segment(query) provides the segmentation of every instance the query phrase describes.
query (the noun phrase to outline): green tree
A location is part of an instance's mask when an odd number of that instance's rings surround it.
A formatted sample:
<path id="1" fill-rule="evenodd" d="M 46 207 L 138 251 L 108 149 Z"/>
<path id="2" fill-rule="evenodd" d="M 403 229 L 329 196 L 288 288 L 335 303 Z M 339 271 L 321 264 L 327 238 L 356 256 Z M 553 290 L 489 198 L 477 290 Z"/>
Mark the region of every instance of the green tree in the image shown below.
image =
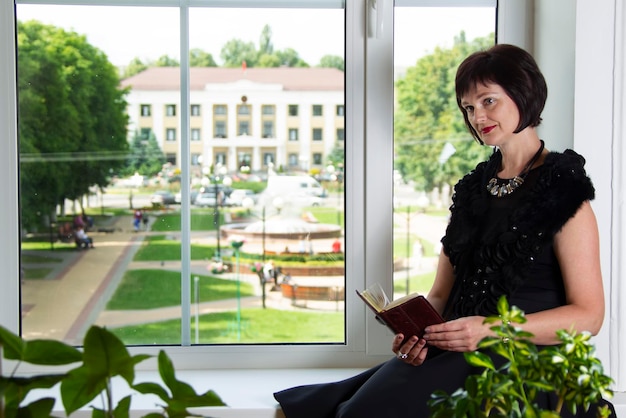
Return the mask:
<path id="1" fill-rule="evenodd" d="M 259 58 L 256 66 L 262 68 L 274 68 L 279 67 L 281 66 L 281 62 L 279 57 L 275 54 L 270 55 L 266 54 L 262 54 Z"/>
<path id="2" fill-rule="evenodd" d="M 132 175 L 136 173 L 146 176 L 153 176 L 160 172 L 166 160 L 165 156 L 158 144 L 156 137 L 152 131 L 146 136 L 135 131 L 130 143 L 130 151 L 128 157 L 128 161 L 127 165 L 122 172 L 123 175 Z"/>
<path id="3" fill-rule="evenodd" d="M 330 153 L 327 157 L 327 163 L 337 168 L 343 167 L 345 159 L 345 152 L 344 147 L 336 143 L 334 147 Z"/>
<path id="4" fill-rule="evenodd" d="M 263 55 L 264 54 L 268 55 L 272 55 L 274 49 L 272 41 L 272 32 L 270 26 L 266 24 L 263 29 L 260 37 L 259 50 L 259 54 Z"/>
<path id="5" fill-rule="evenodd" d="M 318 66 L 324 68 L 334 68 L 338 69 L 343 72 L 345 68 L 345 63 L 343 57 L 335 55 L 326 55 L 322 57 Z"/>
<path id="6" fill-rule="evenodd" d="M 281 51 L 277 51 L 276 54 L 279 58 L 282 66 L 291 67 L 309 67 L 309 64 L 300 58 L 299 54 L 293 48 L 287 48 Z"/>
<path id="7" fill-rule="evenodd" d="M 179 67 L 180 65 L 179 61 L 174 58 L 170 57 L 167 55 L 162 55 L 162 56 L 158 58 L 156 62 L 154 62 L 154 65 L 150 65 L 150 66 L 163 67 Z"/>
<path id="8" fill-rule="evenodd" d="M 480 161 L 484 160 L 491 151 L 488 147 L 481 147 L 475 143 L 465 127 L 462 115 L 457 106 L 454 82 L 457 67 L 466 56 L 475 51 L 484 49 L 494 44 L 494 35 L 478 38 L 471 42 L 466 41 L 464 31 L 455 37 L 453 46 L 448 49 L 437 47 L 432 53 L 419 59 L 414 66 L 407 69 L 406 76 L 396 82 L 397 107 L 394 120 L 396 167 L 406 180 L 414 180 L 417 188 L 428 191 L 446 184 L 452 185 Z M 451 144 L 456 151 L 449 158 L 439 161 L 446 143 Z"/>
<path id="9" fill-rule="evenodd" d="M 124 165 L 128 146 L 126 135 L 127 117 L 125 96 L 127 92 L 119 89 L 119 78 L 117 70 L 108 60 L 105 54 L 88 43 L 85 36 L 34 21 L 24 23 L 18 22 L 18 103 L 20 116 L 19 133 L 21 159 L 20 163 L 21 213 L 24 227 L 36 226 L 41 215 L 53 215 L 56 205 L 67 199 L 76 199 L 88 193 L 91 186 L 105 187 L 112 172 L 116 172 Z"/>
<path id="10" fill-rule="evenodd" d="M 134 57 L 130 62 L 122 71 L 122 78 L 127 78 L 139 73 L 147 69 L 148 65 L 144 63 L 137 57 Z"/>
<path id="11" fill-rule="evenodd" d="M 224 67 L 236 68 L 241 66 L 244 61 L 248 67 L 252 67 L 256 66 L 258 54 L 254 45 L 252 42 L 247 42 L 237 39 L 232 39 L 225 44 L 222 49 L 220 55 L 224 63 Z"/>
<path id="12" fill-rule="evenodd" d="M 217 67 L 217 65 L 211 53 L 209 53 L 200 49 L 195 48 L 190 50 L 190 67 Z"/>

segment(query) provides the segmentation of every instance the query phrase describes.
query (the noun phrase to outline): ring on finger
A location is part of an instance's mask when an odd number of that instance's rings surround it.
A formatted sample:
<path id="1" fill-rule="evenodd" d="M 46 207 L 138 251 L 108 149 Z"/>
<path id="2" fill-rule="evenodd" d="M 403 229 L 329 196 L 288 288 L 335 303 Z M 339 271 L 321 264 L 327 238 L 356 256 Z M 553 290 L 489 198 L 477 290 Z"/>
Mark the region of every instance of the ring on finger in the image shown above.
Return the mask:
<path id="1" fill-rule="evenodd" d="M 398 358 L 403 360 L 407 358 L 408 358 L 408 354 L 406 353 L 404 353 L 398 352 L 397 356 Z"/>

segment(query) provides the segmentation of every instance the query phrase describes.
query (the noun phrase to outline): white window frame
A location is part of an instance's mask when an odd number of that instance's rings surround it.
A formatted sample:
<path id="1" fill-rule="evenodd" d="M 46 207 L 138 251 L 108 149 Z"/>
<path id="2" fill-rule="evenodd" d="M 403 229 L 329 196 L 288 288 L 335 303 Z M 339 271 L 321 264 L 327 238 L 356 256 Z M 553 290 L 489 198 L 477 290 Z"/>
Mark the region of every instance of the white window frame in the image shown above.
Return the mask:
<path id="1" fill-rule="evenodd" d="M 384 30 L 379 37 L 365 38 L 365 1 L 346 0 L 346 200 L 347 204 L 346 259 L 348 307 L 346 311 L 347 345 L 197 346 L 167 347 L 168 352 L 179 367 L 197 369 L 276 367 L 304 367 L 365 367 L 389 358 L 390 335 L 356 301 L 353 290 L 390 275 L 392 264 L 392 172 L 392 116 L 388 110 L 392 108 L 392 31 Z M 602 266 L 607 288 L 607 320 L 597 340 L 598 349 L 620 391 L 626 390 L 626 364 L 618 360 L 626 339 L 626 308 L 618 302 L 626 296 L 625 286 L 619 280 L 624 265 L 622 243 L 626 236 L 621 206 L 626 183 L 621 170 L 624 153 L 624 111 L 625 85 L 623 28 L 626 17 L 623 4 L 610 0 L 600 0 L 593 2 L 576 2 L 575 53 L 575 118 L 573 147 L 585 155 L 589 174 L 596 179 L 597 197 L 593 204 L 598 216 L 602 243 Z M 19 297 L 19 230 L 17 140 L 2 140 L 0 144 L 0 170 L 5 203 L 0 209 L 0 263 L 6 271 L 0 278 L 0 324 L 18 333 L 20 312 Z M 17 134 L 15 52 L 13 2 L 0 2 L 0 76 L 0 138 L 15 138 Z M 548 36 L 535 32 L 536 39 L 529 38 L 525 27 L 518 28 L 520 21 L 529 21 L 533 12 L 542 18 L 542 7 L 554 0 L 538 1 L 537 10 L 529 12 L 524 6 L 524 0 L 508 0 L 500 4 L 498 41 L 517 43 L 523 46 L 534 45 L 558 53 L 559 45 L 548 48 Z M 188 6 L 219 4 L 218 0 L 154 0 L 153 5 L 180 7 L 182 27 L 188 23 Z M 181 115 L 186 133 L 182 135 L 182 166 L 189 162 L 188 117 L 188 113 Z M 272 4 L 294 4 L 328 6 L 337 2 L 316 0 L 302 1 L 272 0 Z M 84 4 L 141 5 L 138 0 L 84 0 Z M 392 28 L 391 2 L 379 0 L 383 11 L 383 28 Z M 430 3 L 467 5 L 469 0 L 437 0 Z M 228 6 L 237 7 L 252 1 L 228 0 Z M 159 348 L 140 347 L 137 351 L 157 353 Z M 189 99 L 185 96 L 180 109 L 189 109 Z M 396 6 L 409 4 L 411 0 L 396 0 Z M 188 74 L 182 73 L 183 85 L 188 85 Z M 181 45 L 188 49 L 188 39 L 181 39 Z M 52 3 L 48 1 L 28 0 L 29 3 Z M 67 0 L 72 4 L 81 4 L 79 0 Z M 183 240 L 189 240 L 189 234 L 183 234 Z"/>

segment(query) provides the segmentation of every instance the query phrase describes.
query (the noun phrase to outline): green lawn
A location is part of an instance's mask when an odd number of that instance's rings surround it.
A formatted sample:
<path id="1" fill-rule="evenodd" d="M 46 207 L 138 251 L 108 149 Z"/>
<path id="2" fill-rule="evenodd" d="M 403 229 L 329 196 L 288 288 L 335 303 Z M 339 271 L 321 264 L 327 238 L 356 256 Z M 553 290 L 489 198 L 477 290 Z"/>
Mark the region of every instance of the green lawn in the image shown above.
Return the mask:
<path id="1" fill-rule="evenodd" d="M 235 311 L 203 315 L 199 317 L 199 343 L 204 344 L 224 344 L 241 343 L 245 344 L 262 343 L 344 343 L 344 318 L 342 312 L 310 312 L 286 311 L 271 309 L 242 309 L 241 314 L 241 322 L 237 324 Z M 180 319 L 156 323 L 118 328 L 110 330 L 128 345 L 180 344 L 181 326 Z M 195 323 L 192 319 L 191 335 L 195 336 Z M 237 341 L 237 335 L 240 331 L 241 340 Z"/>
<path id="2" fill-rule="evenodd" d="M 43 279 L 53 270 L 50 268 L 24 268 L 24 278 L 30 280 L 38 280 Z"/>
<path id="3" fill-rule="evenodd" d="M 152 261 L 177 260 L 181 260 L 181 245 L 180 241 L 169 239 L 164 235 L 156 235 L 152 236 L 146 236 L 142 245 L 134 256 L 134 261 Z M 192 244 L 191 247 L 191 260 L 208 260 L 212 258 L 216 247 L 205 245 Z"/>
<path id="4" fill-rule="evenodd" d="M 113 310 L 150 309 L 173 306 L 179 306 L 181 302 L 181 276 L 179 272 L 146 269 L 144 270 L 130 270 L 126 272 L 120 284 L 117 288 L 113 296 L 108 303 L 106 309 Z M 236 281 L 220 279 L 209 276 L 199 276 L 199 300 L 202 302 L 234 298 L 236 297 Z M 240 283 L 240 296 L 250 296 L 254 294 L 252 286 L 246 283 Z"/>
<path id="5" fill-rule="evenodd" d="M 435 271 L 431 271 L 433 272 L 422 274 L 423 275 L 411 276 L 409 278 L 409 289 L 410 293 L 420 293 L 425 295 L 430 289 L 434 281 L 435 275 Z M 394 295 L 406 295 L 406 280 L 401 279 L 394 282 Z"/>
<path id="6" fill-rule="evenodd" d="M 62 259 L 58 258 L 38 255 L 30 254 L 22 254 L 21 259 L 22 263 L 28 264 L 51 263 L 59 263 L 63 261 Z"/>

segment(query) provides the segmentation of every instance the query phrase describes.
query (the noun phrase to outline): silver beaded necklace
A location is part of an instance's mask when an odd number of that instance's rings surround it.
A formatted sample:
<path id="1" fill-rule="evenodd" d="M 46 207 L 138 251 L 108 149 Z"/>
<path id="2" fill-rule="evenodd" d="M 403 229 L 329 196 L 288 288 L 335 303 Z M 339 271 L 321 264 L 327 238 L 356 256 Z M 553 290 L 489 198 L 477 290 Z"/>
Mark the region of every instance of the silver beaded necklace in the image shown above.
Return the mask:
<path id="1" fill-rule="evenodd" d="M 487 190 L 492 196 L 501 197 L 508 195 L 512 193 L 523 184 L 526 177 L 543 152 L 545 145 L 543 140 L 540 140 L 541 144 L 538 150 L 521 172 L 516 176 L 500 185 L 500 183 L 497 177 L 497 172 L 500 167 L 496 168 L 496 172 L 486 185 Z"/>

